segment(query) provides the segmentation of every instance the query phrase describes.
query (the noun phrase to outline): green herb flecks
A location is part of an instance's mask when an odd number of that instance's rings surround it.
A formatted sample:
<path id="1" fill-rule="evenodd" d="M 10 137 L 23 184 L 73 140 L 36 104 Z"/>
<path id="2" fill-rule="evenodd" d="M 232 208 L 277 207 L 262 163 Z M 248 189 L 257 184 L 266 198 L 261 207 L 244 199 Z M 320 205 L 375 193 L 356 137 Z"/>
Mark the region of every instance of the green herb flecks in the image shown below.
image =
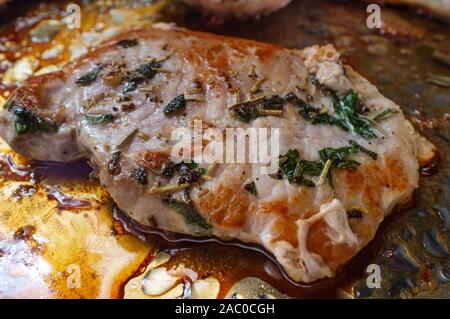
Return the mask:
<path id="1" fill-rule="evenodd" d="M 121 151 L 117 151 L 113 153 L 111 158 L 109 162 L 108 163 L 108 170 L 111 175 L 115 176 L 120 174 L 121 170 L 120 161 Z"/>
<path id="2" fill-rule="evenodd" d="M 172 208 L 179 214 L 183 216 L 187 224 L 199 228 L 201 233 L 202 232 L 209 230 L 210 226 L 197 211 L 192 205 L 191 203 L 186 203 L 182 201 L 176 199 L 171 196 L 165 196 L 162 200 L 164 204 L 165 204 Z"/>
<path id="3" fill-rule="evenodd" d="M 294 102 L 298 109 L 299 114 L 307 121 L 312 123 L 313 125 L 322 124 L 326 124 L 339 126 L 341 125 L 338 119 L 330 115 L 322 109 L 314 107 L 309 105 L 302 99 L 298 97 L 295 94 L 291 93 L 285 96 L 285 100 L 289 102 Z"/>
<path id="4" fill-rule="evenodd" d="M 164 114 L 170 114 L 185 108 L 186 104 L 185 94 L 181 94 L 172 99 L 164 108 L 163 110 Z"/>
<path id="5" fill-rule="evenodd" d="M 279 166 L 282 173 L 287 179 L 289 183 L 293 183 L 310 187 L 314 187 L 316 185 L 312 181 L 304 176 L 319 176 L 319 186 L 323 183 L 324 180 L 328 180 L 331 187 L 333 187 L 331 173 L 332 169 L 340 168 L 355 169 L 359 167 L 361 163 L 350 158 L 351 155 L 361 152 L 376 160 L 378 156 L 377 154 L 363 147 L 354 141 L 349 141 L 350 146 L 338 148 L 326 148 L 322 149 L 318 152 L 320 160 L 302 160 L 298 151 L 290 149 L 285 155 L 279 157 Z"/>
<path id="6" fill-rule="evenodd" d="M 165 107 L 162 111 L 167 115 L 174 113 L 178 112 L 177 111 L 185 109 L 187 101 L 188 102 L 192 102 L 196 103 L 203 102 L 205 101 L 201 99 L 186 97 L 186 95 L 185 94 L 181 94 L 172 99 Z"/>
<path id="7" fill-rule="evenodd" d="M 360 116 L 358 109 L 359 99 L 358 95 L 354 90 L 350 90 L 341 98 L 333 95 L 333 105 L 335 116 L 331 115 L 324 109 L 317 108 L 309 105 L 294 94 L 288 94 L 285 99 L 288 101 L 294 102 L 298 108 L 299 114 L 307 121 L 314 125 L 324 124 L 325 125 L 334 125 L 348 132 L 353 132 L 358 135 L 367 139 L 375 138 L 376 136 L 372 129 L 369 126 L 370 122 Z"/>
<path id="8" fill-rule="evenodd" d="M 391 108 L 389 108 L 385 110 L 376 115 L 372 120 L 376 122 L 380 122 L 384 120 L 390 116 L 394 114 L 400 113 L 399 112 L 399 111 L 395 109 Z"/>
<path id="9" fill-rule="evenodd" d="M 109 123 L 115 120 L 116 117 L 112 114 L 103 114 L 101 115 L 86 115 L 85 118 L 87 120 L 88 124 L 93 125 L 108 123 Z"/>
<path id="10" fill-rule="evenodd" d="M 173 166 L 173 168 L 179 175 L 179 177 L 177 183 L 180 184 L 193 183 L 199 180 L 206 173 L 206 169 L 202 168 L 198 168 L 198 164 L 193 162 L 188 163 L 183 161 L 179 163 L 178 163 Z"/>
<path id="11" fill-rule="evenodd" d="M 117 42 L 117 45 L 123 48 L 128 48 L 139 45 L 138 44 L 138 40 L 136 39 L 124 39 Z"/>
<path id="12" fill-rule="evenodd" d="M 340 99 L 336 96 L 333 97 L 333 106 L 334 110 L 341 122 L 343 127 L 344 125 L 347 129 L 347 131 L 351 131 L 367 139 L 375 138 L 377 136 L 375 134 L 369 126 L 369 122 L 365 120 L 359 116 L 357 108 L 359 101 L 358 94 L 354 90 L 350 90 Z"/>
<path id="13" fill-rule="evenodd" d="M 374 160 L 377 160 L 378 156 L 378 154 L 372 151 L 371 151 L 352 140 L 349 141 L 350 146 L 354 148 L 355 149 L 359 150 L 360 152 L 364 153 L 370 157 Z"/>
<path id="14" fill-rule="evenodd" d="M 129 72 L 125 78 L 124 87 L 122 93 L 125 94 L 133 91 L 137 89 L 138 85 L 146 80 L 151 79 L 156 75 L 158 71 L 157 69 L 161 67 L 161 65 L 159 62 L 152 61 L 148 62 L 144 62 L 135 69 Z"/>
<path id="15" fill-rule="evenodd" d="M 348 156 L 357 152 L 358 151 L 354 148 L 350 146 L 349 147 L 333 148 L 326 148 L 319 151 L 319 156 L 324 164 L 327 160 L 332 160 L 332 167 L 343 168 L 352 168 L 354 169 L 359 167 L 360 163 L 354 160 L 349 159 Z"/>
<path id="16" fill-rule="evenodd" d="M 133 177 L 138 183 L 142 185 L 146 185 L 147 183 L 147 173 L 144 167 L 140 166 L 140 167 L 133 169 L 131 173 Z"/>
<path id="17" fill-rule="evenodd" d="M 83 86 L 88 85 L 95 81 L 100 73 L 103 67 L 104 66 L 99 66 L 77 78 L 75 82 L 76 84 L 81 85 Z"/>
<path id="18" fill-rule="evenodd" d="M 161 167 L 161 175 L 165 176 L 166 177 L 170 177 L 174 174 L 175 168 L 175 164 L 173 161 L 169 160 L 168 160 L 164 162 Z"/>
<path id="19" fill-rule="evenodd" d="M 174 164 L 175 169 L 179 172 L 181 171 L 182 172 L 186 170 L 196 169 L 198 166 L 198 164 L 192 161 L 193 162 L 187 162 L 181 161 L 181 162 Z"/>
<path id="20" fill-rule="evenodd" d="M 28 109 L 21 106 L 15 105 L 10 108 L 13 112 L 13 124 L 15 131 L 18 135 L 22 135 L 29 132 L 34 133 L 38 131 L 56 131 L 57 127 L 56 123 L 50 120 L 45 119 L 39 116 L 38 116 Z"/>
<path id="21" fill-rule="evenodd" d="M 284 156 L 280 156 L 279 163 L 280 169 L 289 182 L 310 187 L 314 187 L 315 185 L 312 181 L 304 177 L 305 174 L 312 176 L 319 176 L 322 169 L 323 164 L 319 161 L 313 161 L 301 160 L 298 150 L 289 150 Z"/>
<path id="22" fill-rule="evenodd" d="M 282 115 L 283 111 L 284 99 L 276 95 L 269 98 L 265 97 L 260 97 L 250 100 L 239 102 L 234 105 L 230 107 L 230 112 L 231 111 L 234 117 L 243 122 L 248 123 L 257 118 L 263 116 L 278 116 Z"/>
<path id="23" fill-rule="evenodd" d="M 349 156 L 356 153 L 361 152 L 369 156 L 374 160 L 378 159 L 378 154 L 365 148 L 354 141 L 350 140 L 349 143 L 350 146 L 346 147 L 336 148 L 326 148 L 319 151 L 319 156 L 323 164 L 327 162 L 327 161 L 331 160 L 331 164 L 330 168 L 328 172 L 327 178 L 331 187 L 333 187 L 332 180 L 331 172 L 331 168 L 339 168 L 356 169 L 362 164 L 355 160 L 349 158 Z"/>
<path id="24" fill-rule="evenodd" d="M 254 181 L 253 181 L 249 183 L 245 185 L 244 184 L 244 189 L 250 193 L 251 194 L 255 196 L 257 196 L 258 192 L 257 191 L 256 185 Z"/>
<path id="25" fill-rule="evenodd" d="M 195 169 L 180 170 L 179 172 L 180 176 L 178 180 L 178 184 L 193 183 L 197 181 L 205 174 L 206 170 L 203 168 L 197 168 Z"/>

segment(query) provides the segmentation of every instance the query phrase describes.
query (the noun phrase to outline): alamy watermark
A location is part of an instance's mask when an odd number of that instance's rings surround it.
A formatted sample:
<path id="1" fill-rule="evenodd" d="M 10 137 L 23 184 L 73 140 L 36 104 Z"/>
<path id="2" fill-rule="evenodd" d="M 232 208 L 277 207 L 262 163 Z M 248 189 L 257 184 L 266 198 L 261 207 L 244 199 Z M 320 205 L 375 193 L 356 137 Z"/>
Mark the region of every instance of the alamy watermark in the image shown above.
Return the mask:
<path id="1" fill-rule="evenodd" d="M 381 279 L 382 281 L 381 274 L 381 267 L 377 264 L 371 264 L 367 266 L 366 271 L 369 274 L 366 280 L 366 283 L 367 287 L 371 289 L 375 288 L 377 289 L 381 288 Z"/>
<path id="2" fill-rule="evenodd" d="M 64 19 L 64 21 L 69 29 L 77 29 L 81 28 L 81 9 L 79 5 L 75 4 L 71 4 L 67 5 L 66 10 L 65 10 L 67 15 Z"/>
<path id="3" fill-rule="evenodd" d="M 69 289 L 77 289 L 81 288 L 81 270 L 79 265 L 75 264 L 69 264 L 65 270 L 65 272 L 67 276 L 66 284 Z"/>
<path id="4" fill-rule="evenodd" d="M 379 29 L 382 27 L 381 12 L 381 7 L 377 4 L 369 4 L 366 9 L 366 13 L 370 13 L 366 20 L 366 24 L 369 29 L 373 29 L 375 28 Z"/>

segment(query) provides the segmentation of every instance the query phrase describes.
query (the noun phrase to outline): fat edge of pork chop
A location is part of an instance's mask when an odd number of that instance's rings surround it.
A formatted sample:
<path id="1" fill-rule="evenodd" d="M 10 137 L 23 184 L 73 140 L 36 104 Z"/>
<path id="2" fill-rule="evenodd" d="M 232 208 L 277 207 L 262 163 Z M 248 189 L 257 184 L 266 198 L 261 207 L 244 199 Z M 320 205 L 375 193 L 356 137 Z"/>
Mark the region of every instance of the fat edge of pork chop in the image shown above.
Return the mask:
<path id="1" fill-rule="evenodd" d="M 215 236 L 260 244 L 271 251 L 293 280 L 307 282 L 335 275 L 343 265 L 373 238 L 380 223 L 396 206 L 407 203 L 418 186 L 419 161 L 432 158 L 435 147 L 416 133 L 397 105 L 382 96 L 374 86 L 340 61 L 339 55 L 331 45 L 310 47 L 300 51 L 283 49 L 272 45 L 174 28 L 163 30 L 148 27 L 134 29 L 117 36 L 66 66 L 62 71 L 30 78 L 12 95 L 0 117 L 0 133 L 14 150 L 37 159 L 67 162 L 87 153 L 98 170 L 101 183 L 105 185 L 117 205 L 139 223 L 190 235 Z M 280 129 L 280 170 L 274 175 L 261 174 L 261 164 L 216 164 L 198 163 L 197 167 L 181 162 L 172 162 L 170 155 L 175 143 L 169 139 L 173 128 L 181 127 L 192 131 L 194 120 L 202 120 L 204 126 L 224 130 L 230 127 L 274 127 Z"/>

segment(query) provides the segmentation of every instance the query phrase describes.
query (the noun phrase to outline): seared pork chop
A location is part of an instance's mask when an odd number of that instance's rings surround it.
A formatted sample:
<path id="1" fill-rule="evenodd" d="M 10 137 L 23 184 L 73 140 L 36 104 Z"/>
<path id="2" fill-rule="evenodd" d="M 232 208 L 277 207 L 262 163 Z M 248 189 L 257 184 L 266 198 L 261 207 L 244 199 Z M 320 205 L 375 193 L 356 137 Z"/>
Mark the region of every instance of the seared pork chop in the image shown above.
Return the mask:
<path id="1" fill-rule="evenodd" d="M 434 146 L 417 134 L 395 103 L 382 96 L 376 88 L 340 60 L 339 55 L 331 45 L 315 46 L 300 51 L 284 49 L 273 45 L 174 28 L 139 27 L 118 35 L 68 64 L 60 71 L 30 78 L 12 95 L 0 117 L 0 135 L 19 153 L 41 160 L 68 162 L 85 155 L 97 169 L 100 180 L 119 207 L 139 223 L 178 233 L 240 240 L 261 245 L 274 255 L 293 280 L 307 282 L 334 275 L 373 238 L 380 223 L 395 207 L 409 202 L 419 179 L 419 161 L 432 158 Z M 171 139 L 171 131 L 180 127 L 192 132 L 194 120 L 202 120 L 203 129 L 211 127 L 224 132 L 226 128 L 279 128 L 279 169 L 274 173 L 262 173 L 263 163 L 224 163 L 180 162 L 172 157 L 172 149 L 178 142 Z M 201 149 L 209 144 L 202 140 Z"/>

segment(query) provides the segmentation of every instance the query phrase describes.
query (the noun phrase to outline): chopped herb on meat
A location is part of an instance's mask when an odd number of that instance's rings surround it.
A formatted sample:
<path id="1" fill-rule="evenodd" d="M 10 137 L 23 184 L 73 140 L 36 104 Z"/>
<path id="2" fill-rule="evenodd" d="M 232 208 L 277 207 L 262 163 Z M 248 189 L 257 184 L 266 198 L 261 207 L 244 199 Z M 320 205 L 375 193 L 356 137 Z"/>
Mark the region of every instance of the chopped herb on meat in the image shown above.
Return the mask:
<path id="1" fill-rule="evenodd" d="M 376 115 L 373 119 L 373 121 L 378 122 L 380 122 L 391 116 L 391 115 L 399 113 L 399 111 L 395 109 L 391 108 L 389 108 L 385 110 Z"/>
<path id="2" fill-rule="evenodd" d="M 319 124 L 340 125 L 339 121 L 335 118 L 327 113 L 322 109 L 313 107 L 309 105 L 302 99 L 298 97 L 295 94 L 291 93 L 285 96 L 285 100 L 290 102 L 294 102 L 298 109 L 299 114 L 307 121 L 310 121 L 313 125 Z"/>
<path id="3" fill-rule="evenodd" d="M 38 116 L 28 109 L 21 106 L 15 105 L 10 108 L 13 112 L 13 124 L 15 131 L 18 135 L 22 135 L 29 132 L 34 133 L 38 131 L 56 131 L 57 127 L 56 123 L 50 120 L 45 119 L 39 116 Z"/>
<path id="4" fill-rule="evenodd" d="M 166 177 L 171 177 L 174 173 L 175 169 L 175 165 L 172 160 L 168 160 L 164 162 L 161 167 L 161 175 L 165 176 Z"/>
<path id="5" fill-rule="evenodd" d="M 84 86 L 84 85 L 88 85 L 95 81 L 100 73 L 103 67 L 104 66 L 100 66 L 95 68 L 81 76 L 77 78 L 75 82 L 76 84 Z"/>
<path id="6" fill-rule="evenodd" d="M 151 79 L 156 75 L 158 71 L 157 69 L 161 67 L 161 63 L 152 61 L 150 62 L 145 62 L 139 65 L 138 67 L 131 71 L 129 71 L 125 78 L 124 87 L 122 93 L 125 94 L 133 91 L 137 89 L 138 85 L 146 80 Z"/>
<path id="7" fill-rule="evenodd" d="M 186 104 L 185 94 L 181 94 L 172 99 L 165 107 L 163 111 L 166 114 L 170 114 L 185 108 Z"/>
<path id="8" fill-rule="evenodd" d="M 108 164 L 108 170 L 111 175 L 115 176 L 120 174 L 121 170 L 120 164 L 119 164 L 121 152 L 119 151 L 117 151 L 113 153 L 111 159 Z"/>
<path id="9" fill-rule="evenodd" d="M 255 196 L 257 195 L 257 190 L 256 185 L 254 181 L 253 181 L 245 185 L 244 186 L 245 190 L 246 190 L 250 193 Z"/>
<path id="10" fill-rule="evenodd" d="M 357 107 L 359 103 L 359 96 L 354 90 L 350 90 L 340 99 L 336 96 L 333 97 L 333 105 L 334 109 L 340 120 L 343 126 L 347 127 L 347 131 L 351 131 L 366 139 L 375 138 L 376 136 L 375 134 L 369 126 L 369 122 L 361 117 L 359 116 Z"/>
<path id="11" fill-rule="evenodd" d="M 203 168 L 198 168 L 198 165 L 195 163 L 188 163 L 182 162 L 175 165 L 175 168 L 180 176 L 178 179 L 178 184 L 192 183 L 197 181 L 205 174 L 206 170 Z"/>
<path id="12" fill-rule="evenodd" d="M 296 150 L 289 150 L 284 156 L 280 156 L 279 163 L 280 169 L 289 182 L 310 187 L 314 187 L 316 185 L 310 180 L 305 178 L 304 175 L 305 174 L 313 176 L 318 176 L 321 171 L 321 166 L 322 164 L 318 161 L 312 161 L 300 160 L 300 153 Z"/>
<path id="13" fill-rule="evenodd" d="M 132 175 L 137 182 L 142 185 L 146 185 L 147 183 L 147 174 L 145 168 L 141 166 L 132 170 Z"/>
<path id="14" fill-rule="evenodd" d="M 370 157 L 374 160 L 377 160 L 378 156 L 378 154 L 372 151 L 371 151 L 357 143 L 357 142 L 350 140 L 349 142 L 350 146 L 364 153 Z"/>
<path id="15" fill-rule="evenodd" d="M 357 152 L 356 148 L 350 147 L 332 148 L 325 148 L 319 151 L 319 156 L 323 163 L 330 159 L 332 163 L 332 167 L 339 168 L 352 168 L 354 169 L 359 167 L 360 163 L 354 160 L 350 159 L 347 157 Z"/>
<path id="16" fill-rule="evenodd" d="M 315 161 L 307 160 L 302 160 L 298 151 L 290 149 L 285 155 L 280 156 L 279 163 L 280 170 L 290 183 L 293 183 L 310 187 L 314 187 L 316 184 L 304 176 L 320 176 L 320 180 L 327 179 L 332 187 L 331 172 L 331 168 L 340 168 L 355 169 L 359 167 L 360 163 L 349 158 L 350 155 L 360 152 L 365 153 L 373 159 L 376 160 L 378 156 L 376 153 L 365 148 L 353 141 L 349 141 L 350 146 L 338 148 L 327 148 L 321 149 L 318 153 L 320 159 Z"/>
<path id="17" fill-rule="evenodd" d="M 117 42 L 117 45 L 123 48 L 129 48 L 138 45 L 138 40 L 136 39 L 124 39 Z"/>
<path id="18" fill-rule="evenodd" d="M 179 177 L 178 182 L 179 184 L 192 183 L 198 181 L 205 173 L 205 169 L 201 168 L 199 169 L 194 169 L 181 173 L 180 171 L 180 179 Z"/>
<path id="19" fill-rule="evenodd" d="M 181 201 L 176 199 L 169 195 L 162 198 L 163 203 L 174 209 L 177 213 L 183 216 L 187 224 L 201 229 L 203 232 L 211 227 L 203 218 L 192 205 L 191 203 L 185 203 Z"/>
<path id="20" fill-rule="evenodd" d="M 239 102 L 229 108 L 235 118 L 243 122 L 248 123 L 257 118 L 263 116 L 270 116 L 268 115 L 278 116 L 282 115 L 283 111 L 284 99 L 276 95 L 269 98 L 265 97 L 261 97 L 250 100 Z"/>
<path id="21" fill-rule="evenodd" d="M 116 117 L 112 114 L 105 114 L 101 115 L 86 115 L 85 118 L 87 120 L 88 124 L 94 125 L 108 123 L 114 121 Z"/>
<path id="22" fill-rule="evenodd" d="M 314 125 L 324 124 L 325 125 L 334 125 L 348 132 L 353 132 L 358 135 L 367 139 L 375 138 L 376 136 L 372 129 L 369 126 L 370 122 L 366 119 L 360 116 L 358 108 L 359 102 L 358 94 L 353 90 L 349 90 L 341 99 L 335 95 L 333 97 L 333 105 L 335 116 L 329 114 L 326 109 L 316 108 L 307 104 L 306 102 L 292 93 L 287 95 L 284 99 L 295 103 L 301 116 L 307 121 Z"/>

